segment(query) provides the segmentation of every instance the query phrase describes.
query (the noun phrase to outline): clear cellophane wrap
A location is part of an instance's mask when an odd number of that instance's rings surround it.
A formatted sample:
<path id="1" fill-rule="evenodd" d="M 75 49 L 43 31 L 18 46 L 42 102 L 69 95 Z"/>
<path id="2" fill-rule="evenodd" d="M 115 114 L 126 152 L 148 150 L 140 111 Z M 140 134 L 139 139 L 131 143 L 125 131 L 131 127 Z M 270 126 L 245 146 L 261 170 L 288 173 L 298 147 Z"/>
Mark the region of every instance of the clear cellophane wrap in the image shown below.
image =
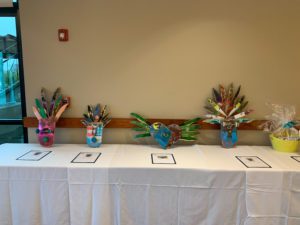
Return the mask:
<path id="1" fill-rule="evenodd" d="M 272 133 L 275 137 L 286 140 L 300 140 L 299 132 L 300 131 L 296 129 L 297 124 L 298 126 L 300 122 L 295 119 L 296 115 L 296 111 L 295 107 L 296 106 L 275 104 L 267 103 L 267 106 L 272 110 L 272 114 L 267 116 L 266 115 L 267 122 L 266 122 L 261 126 L 265 132 L 266 131 Z"/>

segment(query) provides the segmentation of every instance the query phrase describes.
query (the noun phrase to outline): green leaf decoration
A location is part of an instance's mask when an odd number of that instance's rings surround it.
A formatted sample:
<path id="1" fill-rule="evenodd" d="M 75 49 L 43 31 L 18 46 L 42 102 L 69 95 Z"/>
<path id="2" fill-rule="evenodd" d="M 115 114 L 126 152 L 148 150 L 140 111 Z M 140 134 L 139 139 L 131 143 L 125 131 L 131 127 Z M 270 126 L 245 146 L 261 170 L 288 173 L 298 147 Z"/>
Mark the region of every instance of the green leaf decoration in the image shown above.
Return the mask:
<path id="1" fill-rule="evenodd" d="M 150 125 L 148 121 L 138 114 L 136 113 L 130 113 L 130 115 L 137 119 L 139 122 L 144 123 L 148 125 Z"/>
<path id="2" fill-rule="evenodd" d="M 195 137 L 181 137 L 180 140 L 189 141 L 195 141 L 198 139 Z"/>
<path id="3" fill-rule="evenodd" d="M 182 131 L 192 131 L 199 130 L 201 126 L 198 124 L 191 124 L 193 125 L 182 127 L 181 126 Z"/>
<path id="4" fill-rule="evenodd" d="M 192 135 L 196 135 L 200 133 L 197 131 L 182 131 L 182 136 Z"/>
<path id="5" fill-rule="evenodd" d="M 144 123 L 143 123 L 133 120 L 134 121 L 130 121 L 130 123 L 135 125 L 139 127 L 149 128 L 149 125 Z"/>
<path id="6" fill-rule="evenodd" d="M 149 133 L 145 133 L 136 135 L 135 134 L 135 138 L 140 138 L 149 137 L 152 135 Z"/>
<path id="7" fill-rule="evenodd" d="M 150 130 L 145 128 L 139 127 L 135 127 L 133 128 L 132 129 L 132 130 L 137 131 L 144 131 L 145 132 Z"/>
<path id="8" fill-rule="evenodd" d="M 202 118 L 199 117 L 186 121 L 179 126 L 182 127 L 190 125 L 197 122 Z"/>

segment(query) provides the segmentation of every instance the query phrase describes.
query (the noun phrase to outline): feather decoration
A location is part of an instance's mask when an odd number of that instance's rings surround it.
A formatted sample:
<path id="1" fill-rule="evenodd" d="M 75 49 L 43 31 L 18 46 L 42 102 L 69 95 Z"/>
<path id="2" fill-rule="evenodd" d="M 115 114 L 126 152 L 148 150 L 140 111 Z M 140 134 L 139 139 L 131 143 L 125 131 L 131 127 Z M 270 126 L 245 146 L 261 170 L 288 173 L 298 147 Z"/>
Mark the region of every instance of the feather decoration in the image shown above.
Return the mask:
<path id="1" fill-rule="evenodd" d="M 231 102 L 231 101 L 233 97 L 233 83 L 231 83 L 228 88 L 228 93 L 227 100 Z"/>
<path id="2" fill-rule="evenodd" d="M 254 110 L 246 110 L 246 111 L 238 113 L 239 114 L 234 115 L 234 119 L 242 118 L 243 117 L 247 115 L 253 111 Z"/>
<path id="3" fill-rule="evenodd" d="M 216 101 L 216 102 L 221 103 L 222 103 L 222 97 L 214 87 L 213 90 L 214 97 Z"/>
<path id="4" fill-rule="evenodd" d="M 42 104 L 46 112 L 47 116 L 49 116 L 48 111 L 48 106 L 46 94 L 45 88 L 41 88 L 41 98 Z"/>
<path id="5" fill-rule="evenodd" d="M 214 114 L 215 112 L 214 108 L 210 105 L 207 105 L 203 107 L 210 113 Z"/>
<path id="6" fill-rule="evenodd" d="M 91 105 L 87 105 L 87 113 L 83 113 L 84 119 L 80 121 L 86 126 L 89 126 L 95 124 L 102 124 L 104 128 L 111 120 L 111 119 L 108 112 L 106 114 L 107 109 L 107 105 L 104 106 L 102 110 L 101 109 L 101 105 L 99 104 L 94 105 L 96 106 Z"/>
<path id="7" fill-rule="evenodd" d="M 206 119 L 202 122 L 204 122 L 212 124 L 220 124 L 222 120 L 218 119 Z"/>
<path id="8" fill-rule="evenodd" d="M 35 106 L 31 107 L 33 108 L 33 111 L 37 119 L 40 120 L 42 119 L 42 117 Z"/>
<path id="9" fill-rule="evenodd" d="M 222 102 L 224 102 L 226 98 L 226 92 L 225 88 L 221 85 L 219 85 L 220 94 L 222 99 Z"/>
<path id="10" fill-rule="evenodd" d="M 62 96 L 60 93 L 59 95 L 56 99 L 54 105 L 54 109 L 53 107 L 54 113 L 51 115 L 55 116 L 55 115 L 58 111 L 62 102 Z"/>
<path id="11" fill-rule="evenodd" d="M 101 113 L 100 118 L 102 118 L 104 114 L 105 114 L 107 109 L 107 105 L 105 105 L 102 110 Z"/>
<path id="12" fill-rule="evenodd" d="M 85 119 L 85 121 L 87 121 L 89 123 L 93 122 L 89 116 L 90 115 L 84 114 L 83 115 Z"/>
<path id="13" fill-rule="evenodd" d="M 243 103 L 242 103 L 240 107 L 237 111 L 239 113 L 243 111 L 246 107 L 248 105 L 248 101 L 247 101 Z"/>
<path id="14" fill-rule="evenodd" d="M 70 98 L 68 97 L 65 98 L 66 102 L 64 104 L 63 101 L 63 97 L 60 93 L 60 88 L 57 88 L 54 93 L 52 97 L 50 106 L 49 106 L 46 93 L 46 89 L 42 87 L 41 90 L 41 99 L 35 99 L 36 108 L 34 106 L 33 110 L 35 114 L 38 119 L 42 118 L 43 119 L 48 119 L 55 120 L 55 116 L 59 111 L 59 114 L 56 119 L 57 121 L 61 115 L 69 105 Z M 60 109 L 63 107 L 62 111 Z"/>
<path id="15" fill-rule="evenodd" d="M 237 98 L 239 94 L 241 89 L 241 85 L 240 84 L 232 100 L 232 102 L 236 103 L 235 102 L 235 101 Z"/>
<path id="16" fill-rule="evenodd" d="M 55 108 L 55 104 L 57 96 L 60 92 L 61 90 L 59 86 L 55 91 L 52 97 L 51 103 L 49 111 L 49 116 L 56 116 L 52 114 L 56 113 L 54 112 Z"/>
<path id="17" fill-rule="evenodd" d="M 99 115 L 101 108 L 100 104 L 97 104 L 94 111 L 94 115 Z"/>
<path id="18" fill-rule="evenodd" d="M 245 97 L 244 95 L 240 97 L 241 85 L 238 86 L 237 90 L 234 89 L 233 83 L 231 83 L 226 90 L 223 85 L 219 84 L 219 91 L 218 93 L 214 87 L 213 90 L 213 99 L 208 98 L 208 103 L 205 107 L 208 113 L 207 118 L 204 122 L 215 124 L 219 124 L 225 121 L 232 120 L 238 123 L 249 121 L 245 118 L 241 119 L 241 118 L 249 114 L 253 110 L 246 110 L 247 104 L 248 106 L 248 101 L 245 101 Z M 221 103 L 219 101 L 221 97 Z M 212 100 L 215 99 L 216 101 Z"/>
<path id="19" fill-rule="evenodd" d="M 58 111 L 55 116 L 55 121 L 59 121 L 58 120 L 62 114 L 66 109 L 68 105 L 69 104 L 64 104 Z"/>
<path id="20" fill-rule="evenodd" d="M 41 103 L 39 99 L 35 99 L 36 106 L 38 111 L 42 118 L 47 118 L 47 116 L 44 108 Z"/>
<path id="21" fill-rule="evenodd" d="M 242 104 L 244 102 L 245 96 L 243 95 L 240 99 L 239 103 L 240 102 Z"/>
<path id="22" fill-rule="evenodd" d="M 234 113 L 238 110 L 241 105 L 240 103 L 237 103 L 232 109 L 228 115 L 230 117 L 232 114 L 233 116 L 233 112 Z"/>
<path id="23" fill-rule="evenodd" d="M 56 101 L 54 100 L 58 97 L 56 96 L 61 93 L 61 89 L 59 86 L 55 91 L 52 98 L 52 101 Z"/>
<path id="24" fill-rule="evenodd" d="M 213 99 L 208 99 L 208 103 L 212 104 L 211 105 L 215 110 L 217 112 L 225 116 L 226 116 L 225 112 L 221 109 L 219 105 L 218 105 L 213 101 L 211 100 Z"/>

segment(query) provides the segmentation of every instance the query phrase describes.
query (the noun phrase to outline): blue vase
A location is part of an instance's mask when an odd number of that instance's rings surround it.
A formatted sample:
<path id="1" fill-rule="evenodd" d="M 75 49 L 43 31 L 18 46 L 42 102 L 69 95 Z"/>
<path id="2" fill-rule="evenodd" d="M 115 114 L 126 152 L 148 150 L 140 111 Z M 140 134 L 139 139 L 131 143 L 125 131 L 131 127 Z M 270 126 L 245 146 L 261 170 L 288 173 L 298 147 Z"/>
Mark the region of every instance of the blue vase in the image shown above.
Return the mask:
<path id="1" fill-rule="evenodd" d="M 86 141 L 89 147 L 94 147 L 92 148 L 99 147 L 100 147 L 102 143 L 102 142 L 103 124 L 96 124 L 96 123 L 89 126 L 87 126 L 87 130 Z"/>
<path id="2" fill-rule="evenodd" d="M 222 146 L 225 148 L 231 148 L 235 147 L 236 144 L 238 140 L 237 131 L 237 126 L 235 122 L 231 121 L 223 121 L 221 124 L 221 131 L 220 135 Z"/>

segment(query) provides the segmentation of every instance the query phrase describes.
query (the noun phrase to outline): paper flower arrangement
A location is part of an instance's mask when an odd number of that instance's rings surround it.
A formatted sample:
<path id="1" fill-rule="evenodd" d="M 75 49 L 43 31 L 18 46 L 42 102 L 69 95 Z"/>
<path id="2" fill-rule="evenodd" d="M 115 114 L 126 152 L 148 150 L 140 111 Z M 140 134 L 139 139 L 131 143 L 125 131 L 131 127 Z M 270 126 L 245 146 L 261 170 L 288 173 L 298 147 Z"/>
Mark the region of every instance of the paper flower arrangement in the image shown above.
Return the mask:
<path id="1" fill-rule="evenodd" d="M 84 119 L 80 121 L 86 126 L 87 130 L 86 140 L 88 145 L 91 147 L 99 147 L 102 143 L 102 137 L 103 129 L 111 120 L 111 118 L 109 118 L 109 114 L 107 111 L 107 105 L 106 105 L 101 109 L 100 103 L 95 106 L 89 105 L 87 107 L 88 111 L 85 115 L 83 113 Z"/>
<path id="2" fill-rule="evenodd" d="M 296 110 L 294 106 L 283 105 L 275 104 L 267 104 L 272 111 L 273 111 L 271 115 L 266 116 L 267 122 L 263 123 L 260 127 L 266 131 L 270 133 L 270 137 L 272 145 L 275 150 L 284 151 L 290 151 L 292 152 L 297 150 L 300 138 L 300 134 L 296 127 L 298 125 L 300 125 L 299 121 L 295 120 Z"/>
<path id="3" fill-rule="evenodd" d="M 168 148 L 174 144 L 179 140 L 189 141 L 193 141 L 197 140 L 198 129 L 200 128 L 200 125 L 196 124 L 201 118 L 197 118 L 189 120 L 180 125 L 175 124 L 167 125 L 162 124 L 164 123 L 156 122 L 152 123 L 152 124 L 141 116 L 135 113 L 130 113 L 136 120 L 131 121 L 131 123 L 137 126 L 132 130 L 144 132 L 135 136 L 135 138 L 141 138 L 148 137 L 152 136 L 159 145 L 164 149 Z"/>
<path id="4" fill-rule="evenodd" d="M 228 148 L 234 147 L 238 140 L 237 133 L 237 128 L 240 123 L 247 123 L 251 121 L 250 119 L 244 117 L 253 110 L 247 110 L 246 107 L 248 105 L 248 101 L 245 101 L 245 96 L 240 96 L 241 85 L 235 91 L 233 84 L 230 84 L 227 90 L 223 85 L 219 85 L 219 90 L 213 89 L 213 97 L 208 99 L 208 105 L 205 107 L 209 114 L 206 115 L 207 118 L 204 122 L 221 125 L 221 139 L 223 147 Z"/>
<path id="5" fill-rule="evenodd" d="M 70 101 L 70 98 L 62 96 L 60 88 L 57 88 L 53 95 L 51 101 L 48 101 L 46 94 L 46 91 L 43 87 L 41 90 L 41 99 L 35 99 L 36 106 L 33 106 L 33 111 L 35 115 L 39 122 L 38 128 L 36 132 L 38 136 L 39 143 L 43 146 L 48 147 L 52 146 L 54 141 L 54 132 L 56 124 L 62 114 L 66 109 L 69 105 Z"/>

